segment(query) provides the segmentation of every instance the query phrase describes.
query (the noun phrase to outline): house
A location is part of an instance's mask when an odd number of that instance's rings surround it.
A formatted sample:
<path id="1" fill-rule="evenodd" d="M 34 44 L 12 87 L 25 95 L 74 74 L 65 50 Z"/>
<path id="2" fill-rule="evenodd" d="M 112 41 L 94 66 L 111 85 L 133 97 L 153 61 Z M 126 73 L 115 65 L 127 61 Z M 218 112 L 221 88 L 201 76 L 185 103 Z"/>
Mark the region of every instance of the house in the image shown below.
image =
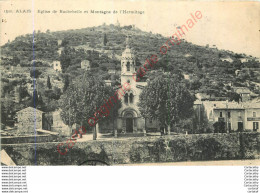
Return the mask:
<path id="1" fill-rule="evenodd" d="M 202 101 L 198 100 L 194 102 L 194 108 L 197 119 L 200 125 L 202 120 L 207 121 L 213 128 L 213 124 L 218 122 L 222 122 L 225 128 L 225 130 L 230 132 L 235 131 L 242 131 L 247 130 L 260 132 L 259 128 L 260 120 L 260 103 L 258 102 L 250 101 L 242 103 L 223 101 Z"/>
<path id="2" fill-rule="evenodd" d="M 241 70 L 237 70 L 239 69 L 235 70 L 235 75 L 238 76 L 240 75 Z"/>
<path id="3" fill-rule="evenodd" d="M 61 39 L 57 40 L 58 47 L 59 46 L 61 46 L 62 42 L 62 40 Z"/>
<path id="4" fill-rule="evenodd" d="M 244 63 L 249 61 L 249 59 L 247 58 L 240 58 L 241 63 Z"/>
<path id="5" fill-rule="evenodd" d="M 17 119 L 17 134 L 22 135 L 27 135 L 34 134 L 36 131 L 36 129 L 43 129 L 43 112 L 39 110 L 32 107 L 28 107 L 26 108 L 21 110 L 16 113 Z"/>
<path id="6" fill-rule="evenodd" d="M 185 80 L 190 80 L 190 75 L 186 74 L 183 74 Z"/>
<path id="7" fill-rule="evenodd" d="M 249 102 L 244 103 L 245 113 L 246 118 L 245 123 L 245 128 L 248 129 L 252 130 L 253 128 L 253 131 L 258 131 L 259 133 L 260 116 L 260 103 L 252 102 L 251 101 Z"/>
<path id="8" fill-rule="evenodd" d="M 90 61 L 88 60 L 82 60 L 81 63 L 81 69 L 83 69 L 87 71 L 91 70 L 90 69 Z"/>
<path id="9" fill-rule="evenodd" d="M 224 103 L 217 104 L 213 109 L 213 122 L 221 122 L 225 123 L 225 127 L 230 131 L 243 131 L 245 127 L 246 118 L 245 117 L 245 109 L 242 105 L 241 103 L 231 102 L 222 102 Z"/>
<path id="10" fill-rule="evenodd" d="M 105 84 L 108 86 L 112 86 L 113 81 L 111 80 L 104 80 Z"/>
<path id="11" fill-rule="evenodd" d="M 249 100 L 250 100 L 251 96 L 251 90 L 250 92 L 249 88 L 245 87 L 234 87 L 232 88 L 233 92 L 234 92 L 240 95 L 241 99 L 241 102 L 245 102 Z"/>
<path id="12" fill-rule="evenodd" d="M 222 61 L 225 61 L 231 63 L 233 62 L 233 60 L 230 56 L 226 56 L 219 59 Z"/>
<path id="13" fill-rule="evenodd" d="M 53 61 L 52 65 L 53 63 L 53 69 L 57 72 L 61 72 L 62 70 L 61 66 L 60 61 Z"/>

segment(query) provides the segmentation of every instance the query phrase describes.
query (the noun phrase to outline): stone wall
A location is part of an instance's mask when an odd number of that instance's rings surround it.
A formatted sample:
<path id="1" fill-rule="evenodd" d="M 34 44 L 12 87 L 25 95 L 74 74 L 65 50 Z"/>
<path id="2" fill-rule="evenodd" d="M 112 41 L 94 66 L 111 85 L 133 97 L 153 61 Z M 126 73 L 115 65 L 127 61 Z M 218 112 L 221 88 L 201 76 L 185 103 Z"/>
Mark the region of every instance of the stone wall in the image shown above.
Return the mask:
<path id="1" fill-rule="evenodd" d="M 10 144 L 27 143 L 35 143 L 36 140 L 36 143 L 40 143 L 56 141 L 58 140 L 58 136 L 54 135 L 37 135 L 35 140 L 35 136 L 33 135 L 29 136 L 18 136 L 12 137 L 14 136 L 1 137 L 1 144 Z"/>
<path id="2" fill-rule="evenodd" d="M 156 137 L 142 137 L 126 139 L 103 140 L 83 142 L 78 142 L 68 151 L 66 155 L 60 155 L 57 151 L 57 145 L 60 144 L 55 142 L 51 143 L 31 144 L 2 145 L 2 146 L 17 165 L 40 165 L 79 165 L 87 160 L 95 160 L 107 163 L 111 165 L 117 164 L 136 163 L 168 162 L 189 161 L 212 160 L 224 160 L 247 159 L 260 159 L 260 133 L 233 133 L 231 134 L 209 134 L 183 135 Z M 36 156 L 35 153 L 35 146 L 36 148 Z"/>

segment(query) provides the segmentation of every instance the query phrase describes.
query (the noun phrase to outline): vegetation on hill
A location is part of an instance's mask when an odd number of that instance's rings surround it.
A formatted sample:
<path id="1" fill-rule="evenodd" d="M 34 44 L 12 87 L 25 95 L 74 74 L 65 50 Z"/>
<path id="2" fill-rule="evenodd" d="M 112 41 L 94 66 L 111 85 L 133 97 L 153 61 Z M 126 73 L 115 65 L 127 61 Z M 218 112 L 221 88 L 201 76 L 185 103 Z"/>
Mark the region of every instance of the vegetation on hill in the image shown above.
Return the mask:
<path id="1" fill-rule="evenodd" d="M 223 50 L 220 50 L 206 46 L 198 46 L 184 40 L 181 41 L 180 45 L 170 48 L 165 56 L 160 55 L 159 50 L 162 45 L 166 42 L 168 38 L 149 32 L 145 32 L 132 26 L 126 26 L 120 27 L 111 24 L 81 29 L 54 32 L 46 31 L 46 33 L 40 31 L 18 37 L 13 41 L 7 43 L 1 47 L 1 66 L 7 70 L 2 73 L 1 95 L 3 106 L 6 110 L 14 106 L 18 106 L 12 109 L 12 115 L 21 108 L 30 105 L 33 95 L 28 92 L 29 84 L 33 84 L 30 76 L 37 79 L 36 80 L 38 90 L 37 94 L 41 103 L 40 108 L 45 111 L 49 112 L 59 108 L 57 101 L 75 81 L 76 77 L 84 75 L 84 71 L 81 67 L 81 60 L 89 60 L 91 67 L 90 74 L 100 80 L 112 80 L 116 82 L 115 84 L 120 82 L 120 57 L 125 48 L 125 41 L 126 35 L 131 35 L 130 45 L 135 52 L 137 68 L 143 64 L 147 58 L 154 54 L 160 56 L 158 61 L 151 70 L 148 71 L 142 81 L 155 79 L 158 75 L 170 72 L 176 75 L 185 77 L 185 86 L 194 94 L 200 92 L 220 97 L 227 97 L 231 100 L 239 100 L 239 96 L 232 92 L 232 86 L 247 87 L 256 94 L 260 94 L 260 91 L 255 88 L 254 84 L 260 83 L 260 65 L 256 58 Z M 61 62 L 62 72 L 55 72 L 52 68 L 52 62 L 57 60 Z M 107 72 L 111 67 L 117 70 L 116 74 L 112 76 Z M 18 95 L 20 96 L 19 103 L 14 103 L 14 99 Z M 21 75 L 30 74 L 27 78 Z"/>

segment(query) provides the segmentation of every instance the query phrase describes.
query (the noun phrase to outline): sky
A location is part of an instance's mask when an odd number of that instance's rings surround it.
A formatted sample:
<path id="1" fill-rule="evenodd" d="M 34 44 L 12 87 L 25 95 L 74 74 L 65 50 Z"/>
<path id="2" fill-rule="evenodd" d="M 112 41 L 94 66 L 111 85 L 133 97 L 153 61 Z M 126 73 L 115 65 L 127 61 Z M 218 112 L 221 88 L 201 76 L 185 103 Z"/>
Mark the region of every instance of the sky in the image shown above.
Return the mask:
<path id="1" fill-rule="evenodd" d="M 147 1 L 143 0 L 129 0 L 125 1 L 113 0 L 115 1 L 108 0 L 104 1 L 100 0 L 91 1 L 87 0 L 75 0 L 71 1 L 65 0 L 57 0 L 53 1 L 49 0 L 26 0 L 12 1 L 1 1 L 1 24 L 0 28 L 1 34 L 0 44 L 2 45 L 18 36 L 40 30 L 44 32 L 48 29 L 51 31 L 56 31 L 72 29 L 77 29 L 102 25 L 103 23 L 110 24 L 115 24 L 118 19 L 121 26 L 128 25 L 134 25 L 144 31 L 156 33 L 169 37 L 176 32 L 176 26 L 185 24 L 197 11 L 201 12 L 202 18 L 197 20 L 192 28 L 186 33 L 185 38 L 188 41 L 198 45 L 215 45 L 220 49 L 230 50 L 239 53 L 244 53 L 260 58 L 260 2 L 233 2 L 183 1 L 170 1 L 166 0 L 158 1 L 151 0 Z M 144 11 L 144 14 L 120 14 L 120 10 L 137 11 Z M 111 11 L 111 14 L 91 14 L 89 10 L 102 11 Z M 71 10 L 80 11 L 83 13 L 59 13 L 60 10 Z M 32 10 L 28 13 L 16 13 L 16 10 Z M 40 14 L 37 10 L 44 11 L 50 11 L 51 13 Z M 6 10 L 12 10 L 12 13 L 6 13 Z M 112 13 L 115 10 L 119 12 L 116 14 Z M 52 13 L 54 9 L 58 13 Z M 88 14 L 83 12 L 88 10 Z"/>

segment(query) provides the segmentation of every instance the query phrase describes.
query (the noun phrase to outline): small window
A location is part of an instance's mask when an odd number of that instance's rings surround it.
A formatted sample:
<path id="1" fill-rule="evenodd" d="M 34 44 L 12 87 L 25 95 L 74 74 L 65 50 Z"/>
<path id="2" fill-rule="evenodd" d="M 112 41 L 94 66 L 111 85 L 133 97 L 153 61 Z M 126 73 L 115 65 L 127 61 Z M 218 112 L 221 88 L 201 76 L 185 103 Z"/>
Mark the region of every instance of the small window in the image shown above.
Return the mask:
<path id="1" fill-rule="evenodd" d="M 259 122 L 253 122 L 253 131 L 257 131 L 259 128 Z"/>
<path id="2" fill-rule="evenodd" d="M 130 103 L 133 103 L 133 94 L 131 93 L 129 97 L 130 99 Z"/>
<path id="3" fill-rule="evenodd" d="M 127 62 L 127 71 L 130 71 L 130 62 Z"/>
<path id="4" fill-rule="evenodd" d="M 256 117 L 256 112 L 253 112 L 253 117 Z"/>
<path id="5" fill-rule="evenodd" d="M 128 104 L 128 94 L 125 94 L 124 99 L 125 104 Z"/>
<path id="6" fill-rule="evenodd" d="M 222 117 L 222 112 L 220 112 L 220 117 Z"/>
<path id="7" fill-rule="evenodd" d="M 228 118 L 232 117 L 231 116 L 231 112 L 228 112 Z"/>

